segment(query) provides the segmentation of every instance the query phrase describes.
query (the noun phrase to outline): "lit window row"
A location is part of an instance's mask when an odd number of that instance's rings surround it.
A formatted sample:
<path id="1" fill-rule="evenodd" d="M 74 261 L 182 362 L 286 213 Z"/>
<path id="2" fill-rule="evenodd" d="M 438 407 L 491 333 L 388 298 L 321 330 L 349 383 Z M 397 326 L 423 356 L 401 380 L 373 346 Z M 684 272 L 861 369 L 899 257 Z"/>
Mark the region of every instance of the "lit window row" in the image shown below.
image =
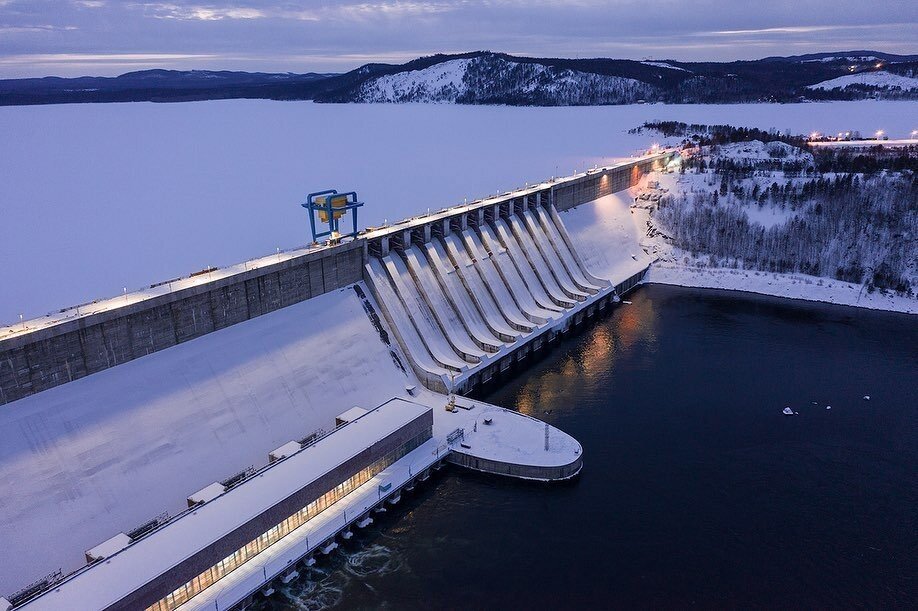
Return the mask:
<path id="1" fill-rule="evenodd" d="M 329 507 L 366 482 L 374 476 L 431 438 L 432 430 L 428 429 L 356 473 L 303 508 L 237 550 L 233 553 L 149 607 L 145 611 L 170 611 L 181 605 L 291 532 Z"/>

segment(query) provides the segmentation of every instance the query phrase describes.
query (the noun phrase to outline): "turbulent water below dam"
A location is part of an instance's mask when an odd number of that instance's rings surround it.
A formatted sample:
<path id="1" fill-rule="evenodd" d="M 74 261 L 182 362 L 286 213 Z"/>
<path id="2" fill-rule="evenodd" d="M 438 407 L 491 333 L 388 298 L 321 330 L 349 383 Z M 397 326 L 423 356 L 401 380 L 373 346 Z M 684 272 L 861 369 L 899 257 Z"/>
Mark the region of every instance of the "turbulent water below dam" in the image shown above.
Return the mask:
<path id="1" fill-rule="evenodd" d="M 914 607 L 918 601 L 914 568 L 918 562 L 918 494 L 913 467 L 918 463 L 918 321 L 916 317 L 737 293 L 650 285 L 637 290 L 625 304 L 549 351 L 541 361 L 495 388 L 484 399 L 544 419 L 575 436 L 584 445 L 585 470 L 576 482 L 545 487 L 448 469 L 418 489 L 361 534 L 266 602 L 261 609 L 374 608 L 441 608 L 778 607 Z M 788 405 L 799 415 L 782 415 Z"/>

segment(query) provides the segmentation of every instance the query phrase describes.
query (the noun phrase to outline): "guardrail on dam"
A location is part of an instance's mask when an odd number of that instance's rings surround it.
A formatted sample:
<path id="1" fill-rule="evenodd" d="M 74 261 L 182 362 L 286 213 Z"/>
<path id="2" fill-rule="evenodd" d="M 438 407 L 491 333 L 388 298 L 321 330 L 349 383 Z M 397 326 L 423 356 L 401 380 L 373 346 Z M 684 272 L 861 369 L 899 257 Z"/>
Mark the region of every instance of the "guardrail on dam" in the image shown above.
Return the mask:
<path id="1" fill-rule="evenodd" d="M 605 304 L 592 296 L 611 296 L 614 290 L 628 290 L 639 278 L 612 287 L 588 275 L 555 213 L 632 186 L 642 175 L 669 162 L 676 153 L 669 151 L 552 181 L 363 233 L 355 240 L 335 246 L 305 248 L 153 286 L 146 290 L 88 304 L 0 329 L 0 404 L 7 403 L 362 280 L 377 292 L 391 286 L 395 294 L 377 298 L 388 317 L 401 317 L 407 298 L 421 290 L 429 302 L 405 313 L 412 324 L 397 331 L 415 370 L 430 387 L 442 389 L 447 382 L 465 391 L 510 366 L 510 351 L 519 360 L 553 336 L 545 330 L 569 327 Z M 421 345 L 413 337 L 421 330 Z M 590 297 L 588 307 L 580 307 Z"/>

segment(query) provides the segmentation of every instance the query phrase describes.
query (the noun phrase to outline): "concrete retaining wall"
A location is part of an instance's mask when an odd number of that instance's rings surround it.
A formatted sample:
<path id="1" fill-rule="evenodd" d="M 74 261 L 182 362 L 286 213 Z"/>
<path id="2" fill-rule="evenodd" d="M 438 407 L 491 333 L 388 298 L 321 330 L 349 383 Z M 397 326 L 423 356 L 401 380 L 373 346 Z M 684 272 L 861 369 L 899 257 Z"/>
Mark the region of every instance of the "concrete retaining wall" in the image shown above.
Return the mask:
<path id="1" fill-rule="evenodd" d="M 551 192 L 551 200 L 558 211 L 563 211 L 581 204 L 592 201 L 604 196 L 627 189 L 636 184 L 645 175 L 651 171 L 663 168 L 672 159 L 671 155 L 654 159 L 639 161 L 627 166 L 593 173 L 561 183 L 552 187 Z"/>
<path id="2" fill-rule="evenodd" d="M 108 368 L 353 283 L 361 280 L 364 261 L 364 244 L 358 241 L 308 253 L 304 255 L 106 311 L 79 317 L 58 324 L 0 341 L 0 405 Z"/>
<path id="3" fill-rule="evenodd" d="M 581 455 L 573 462 L 567 465 L 551 467 L 524 465 L 476 457 L 453 450 L 447 458 L 447 462 L 478 471 L 492 474 L 509 476 L 526 479 L 544 481 L 558 481 L 572 478 L 580 472 L 583 460 Z"/>

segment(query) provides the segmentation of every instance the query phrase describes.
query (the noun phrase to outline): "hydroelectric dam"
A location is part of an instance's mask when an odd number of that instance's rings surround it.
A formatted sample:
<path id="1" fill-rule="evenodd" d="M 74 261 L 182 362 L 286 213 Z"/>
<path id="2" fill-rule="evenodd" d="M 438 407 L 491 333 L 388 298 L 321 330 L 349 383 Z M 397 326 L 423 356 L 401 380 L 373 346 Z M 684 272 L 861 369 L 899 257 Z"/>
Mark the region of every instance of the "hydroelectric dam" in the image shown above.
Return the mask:
<path id="1" fill-rule="evenodd" d="M 298 576 L 298 569 L 333 551 L 447 463 L 492 474 L 541 481 L 575 478 L 583 468 L 584 450 L 571 436 L 539 420 L 470 398 L 474 391 L 518 369 L 564 334 L 608 308 L 642 279 L 651 258 L 639 248 L 640 224 L 629 209 L 631 189 L 650 171 L 665 169 L 677 156 L 669 150 L 360 232 L 337 243 L 310 246 L 155 284 L 149 288 L 0 328 L 0 534 L 7 560 L 0 569 L 0 611 L 50 609 L 241 609 Z"/>

